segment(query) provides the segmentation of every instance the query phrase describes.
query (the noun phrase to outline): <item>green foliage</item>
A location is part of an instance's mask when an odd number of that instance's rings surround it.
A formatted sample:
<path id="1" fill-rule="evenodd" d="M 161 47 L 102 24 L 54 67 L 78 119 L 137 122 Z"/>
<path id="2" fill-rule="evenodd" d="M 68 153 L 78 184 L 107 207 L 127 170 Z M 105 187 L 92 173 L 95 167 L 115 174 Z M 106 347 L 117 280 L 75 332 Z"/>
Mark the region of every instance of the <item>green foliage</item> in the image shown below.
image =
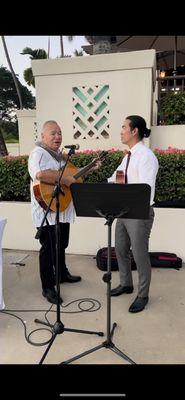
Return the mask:
<path id="1" fill-rule="evenodd" d="M 10 121 L 2 120 L 0 123 L 0 128 L 6 143 L 11 142 L 18 142 L 19 137 L 18 132 L 18 122 L 16 118 L 16 121 Z"/>
<path id="2" fill-rule="evenodd" d="M 3 136 L 1 126 L 0 128 L 0 157 L 7 155 L 8 155 L 8 152 L 5 141 Z"/>
<path id="3" fill-rule="evenodd" d="M 24 156 L 14 157 L 7 156 L 0 158 L 0 196 L 1 200 L 12 201 L 30 201 L 30 181 L 27 164 L 28 160 L 28 156 Z"/>
<path id="4" fill-rule="evenodd" d="M 28 161 L 28 156 L 8 157 L 10 156 L 0 158 L 0 192 L 1 200 L 12 201 L 30 201 L 30 180 L 27 163 Z M 123 157 L 123 151 L 118 151 L 116 152 L 110 152 L 103 163 L 100 169 L 88 175 L 85 180 L 87 182 L 101 182 L 107 179 L 114 171 L 120 163 Z M 86 154 L 82 153 L 80 155 L 76 154 L 71 157 L 71 161 L 76 167 L 81 168 L 89 163 L 97 156 L 97 152 L 91 152 L 90 154 Z"/>
<path id="5" fill-rule="evenodd" d="M 48 57 L 48 56 L 47 52 L 43 49 L 34 49 L 27 47 L 25 48 L 24 48 L 21 54 L 24 55 L 30 55 L 30 59 L 32 60 L 39 59 L 47 59 Z M 35 80 L 33 74 L 32 67 L 25 69 L 23 74 L 26 82 L 29 86 L 31 86 L 35 87 Z"/>
<path id="6" fill-rule="evenodd" d="M 185 124 L 185 92 L 179 92 L 175 93 L 170 93 L 166 94 L 162 100 L 161 105 L 161 111 L 160 113 L 162 124 L 166 125 L 181 124 Z"/>
<path id="7" fill-rule="evenodd" d="M 178 153 L 162 154 L 156 151 L 155 153 L 159 162 L 159 171 L 157 176 L 155 200 L 156 202 L 172 200 L 185 200 L 185 153 Z M 30 180 L 27 163 L 28 161 L 28 156 L 10 157 L 0 157 L 0 188 L 1 200 L 12 201 L 30 201 Z M 109 151 L 109 152 L 99 169 L 88 175 L 86 177 L 84 181 L 93 183 L 100 182 L 105 182 L 109 176 L 110 177 L 121 162 L 123 158 L 124 154 L 122 151 Z M 77 168 L 82 168 L 91 162 L 95 158 L 97 157 L 97 152 L 89 152 L 85 153 L 77 153 L 71 157 L 71 161 Z"/>
<path id="8" fill-rule="evenodd" d="M 84 182 L 95 183 L 106 181 L 107 178 L 110 177 L 121 162 L 123 158 L 124 154 L 122 151 L 109 151 L 108 155 L 105 158 L 100 168 L 92 173 L 91 173 L 85 177 Z M 71 157 L 71 161 L 76 167 L 80 168 L 84 167 L 88 164 L 102 152 L 88 152 L 86 153 L 81 153 L 77 154 L 77 153 Z"/>
<path id="9" fill-rule="evenodd" d="M 15 112 L 16 109 L 19 109 L 19 100 L 13 79 L 11 72 L 6 69 L 5 67 L 1 66 L 0 69 L 0 111 L 2 115 L 3 120 L 7 120 L 11 121 L 16 118 L 12 112 Z M 24 109 L 31 109 L 35 108 L 35 98 L 29 90 L 18 81 L 19 86 L 20 88 L 23 105 Z"/>
<path id="10" fill-rule="evenodd" d="M 33 86 L 35 89 L 35 80 L 33 74 L 31 66 L 30 68 L 25 69 L 23 74 L 24 78 L 24 79 L 29 86 Z"/>
<path id="11" fill-rule="evenodd" d="M 157 177 L 156 186 L 155 197 L 155 201 L 159 202 L 162 201 L 166 201 L 173 200 L 171 201 L 180 200 L 185 200 L 185 154 L 160 154 L 156 152 L 157 157 L 159 162 L 159 169 Z"/>
<path id="12" fill-rule="evenodd" d="M 6 142 L 12 139 L 18 141 L 18 127 L 17 118 L 15 114 L 16 110 L 20 108 L 18 95 L 15 86 L 13 78 L 11 72 L 6 69 L 5 67 L 1 66 L 0 69 L 0 125 L 1 131 Z M 23 107 L 26 109 L 31 109 L 35 108 L 35 98 L 29 90 L 18 81 L 20 89 L 22 99 Z"/>
<path id="13" fill-rule="evenodd" d="M 19 143 L 19 141 L 16 137 L 15 139 L 15 136 L 10 134 L 10 135 L 7 136 L 5 140 L 5 143 L 7 144 L 11 143 L 9 144 L 18 143 Z"/>
<path id="14" fill-rule="evenodd" d="M 48 56 L 46 51 L 43 49 L 34 49 L 27 47 L 25 47 L 22 52 L 22 53 L 19 54 L 26 55 L 30 55 L 30 59 L 47 59 Z"/>
<path id="15" fill-rule="evenodd" d="M 80 50 L 75 49 L 74 54 L 76 56 L 83 56 L 83 51 L 78 51 Z"/>

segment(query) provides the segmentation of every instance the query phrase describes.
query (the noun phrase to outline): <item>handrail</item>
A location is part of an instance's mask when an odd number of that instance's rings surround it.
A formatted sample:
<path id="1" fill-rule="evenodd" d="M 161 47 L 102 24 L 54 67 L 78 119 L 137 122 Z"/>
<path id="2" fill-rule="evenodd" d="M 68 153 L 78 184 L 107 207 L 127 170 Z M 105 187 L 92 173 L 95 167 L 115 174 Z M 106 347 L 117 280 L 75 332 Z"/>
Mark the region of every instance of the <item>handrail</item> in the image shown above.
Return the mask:
<path id="1" fill-rule="evenodd" d="M 163 81 L 164 80 L 174 80 L 181 79 L 185 79 L 185 75 L 174 75 L 176 76 L 171 76 L 159 77 L 161 76 L 157 77 L 157 80 Z"/>

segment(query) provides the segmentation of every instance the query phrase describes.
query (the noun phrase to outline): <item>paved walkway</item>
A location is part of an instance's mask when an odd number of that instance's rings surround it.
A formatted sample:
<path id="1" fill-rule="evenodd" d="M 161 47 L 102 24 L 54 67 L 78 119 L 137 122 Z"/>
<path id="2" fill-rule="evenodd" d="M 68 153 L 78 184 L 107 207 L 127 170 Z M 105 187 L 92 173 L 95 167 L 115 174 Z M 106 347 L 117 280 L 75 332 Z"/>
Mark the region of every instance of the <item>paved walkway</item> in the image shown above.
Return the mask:
<path id="1" fill-rule="evenodd" d="M 133 271 L 135 287 L 134 293 L 117 297 L 111 299 L 111 327 L 113 322 L 117 323 L 113 338 L 114 344 L 126 355 L 137 364 L 185 364 L 185 270 L 184 265 L 181 270 L 152 269 L 152 281 L 149 302 L 144 311 L 135 315 L 128 312 L 129 306 L 137 294 L 137 271 Z M 58 364 L 66 360 L 101 344 L 106 338 L 107 321 L 106 316 L 107 312 L 106 285 L 102 280 L 103 272 L 98 269 L 92 256 L 68 255 L 67 259 L 69 268 L 72 274 L 82 275 L 82 281 L 75 284 L 66 283 L 61 285 L 61 294 L 64 300 L 61 309 L 61 320 L 66 328 L 100 331 L 104 332 L 105 336 L 101 337 L 95 334 L 91 335 L 66 331 L 56 337 L 44 361 L 45 364 Z M 3 250 L 3 292 L 6 309 L 22 318 L 26 322 L 27 335 L 34 330 L 45 326 L 34 323 L 35 317 L 44 320 L 45 311 L 51 306 L 41 294 L 40 281 L 38 273 L 38 252 Z M 20 321 L 12 316 L 0 313 L 0 364 L 38 364 L 42 357 L 47 346 L 35 346 L 28 343 L 25 339 L 23 325 Z M 128 362 L 109 349 L 103 348 L 76 360 L 73 364 L 128 364 Z M 50 331 L 43 329 L 35 332 L 30 338 L 34 343 L 42 343 L 48 341 L 51 336 Z M 51 312 L 46 316 L 52 324 L 56 322 L 56 309 L 54 305 Z M 119 283 L 118 272 L 112 272 L 112 288 Z M 78 306 L 84 309 L 93 307 L 89 299 L 95 299 L 95 310 L 81 311 Z M 17 266 L 11 263 L 19 261 L 24 257 L 25 266 Z M 102 306 L 97 310 L 99 302 Z M 84 297 L 87 301 L 81 302 Z M 25 310 L 24 312 L 13 310 Z"/>

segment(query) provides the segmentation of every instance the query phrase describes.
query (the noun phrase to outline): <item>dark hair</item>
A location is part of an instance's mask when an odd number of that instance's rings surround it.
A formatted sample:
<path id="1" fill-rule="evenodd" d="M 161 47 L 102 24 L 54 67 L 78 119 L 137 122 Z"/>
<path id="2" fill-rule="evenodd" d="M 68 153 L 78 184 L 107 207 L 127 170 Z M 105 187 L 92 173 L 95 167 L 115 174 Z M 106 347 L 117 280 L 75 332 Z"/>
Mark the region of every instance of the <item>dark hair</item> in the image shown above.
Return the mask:
<path id="1" fill-rule="evenodd" d="M 141 140 L 145 137 L 149 137 L 150 135 L 151 129 L 148 129 L 146 126 L 146 121 L 141 116 L 135 115 L 131 115 L 133 116 L 129 116 L 125 119 L 129 119 L 130 121 L 130 125 L 131 129 L 139 128 L 138 129 L 139 136 Z"/>

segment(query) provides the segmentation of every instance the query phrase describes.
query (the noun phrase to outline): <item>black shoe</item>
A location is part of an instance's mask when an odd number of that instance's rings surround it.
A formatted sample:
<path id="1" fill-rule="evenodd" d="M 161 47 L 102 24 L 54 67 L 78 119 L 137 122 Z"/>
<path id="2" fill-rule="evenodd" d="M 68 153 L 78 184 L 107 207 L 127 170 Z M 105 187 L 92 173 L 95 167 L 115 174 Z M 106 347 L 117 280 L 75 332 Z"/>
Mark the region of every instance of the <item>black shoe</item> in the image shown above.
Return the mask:
<path id="1" fill-rule="evenodd" d="M 148 302 L 149 299 L 148 296 L 146 297 L 142 297 L 144 298 L 138 297 L 136 297 L 136 298 L 132 304 L 131 305 L 129 309 L 129 312 L 134 313 L 136 313 L 142 311 L 145 307 L 145 306 Z"/>
<path id="2" fill-rule="evenodd" d="M 69 283 L 73 283 L 81 281 L 81 277 L 79 276 L 77 276 L 71 275 L 69 271 L 67 271 L 67 272 L 64 276 L 60 278 L 60 283 L 68 282 Z"/>
<path id="3" fill-rule="evenodd" d="M 110 291 L 111 296 L 118 296 L 124 293 L 128 294 L 133 292 L 133 286 L 127 286 L 117 285 L 119 286 L 115 288 Z"/>
<path id="4" fill-rule="evenodd" d="M 57 291 L 56 293 L 55 289 L 44 289 L 42 293 L 42 294 L 48 301 L 49 302 L 55 304 L 57 304 Z M 61 297 L 60 296 L 60 303 L 59 301 L 60 305 L 63 301 Z"/>

